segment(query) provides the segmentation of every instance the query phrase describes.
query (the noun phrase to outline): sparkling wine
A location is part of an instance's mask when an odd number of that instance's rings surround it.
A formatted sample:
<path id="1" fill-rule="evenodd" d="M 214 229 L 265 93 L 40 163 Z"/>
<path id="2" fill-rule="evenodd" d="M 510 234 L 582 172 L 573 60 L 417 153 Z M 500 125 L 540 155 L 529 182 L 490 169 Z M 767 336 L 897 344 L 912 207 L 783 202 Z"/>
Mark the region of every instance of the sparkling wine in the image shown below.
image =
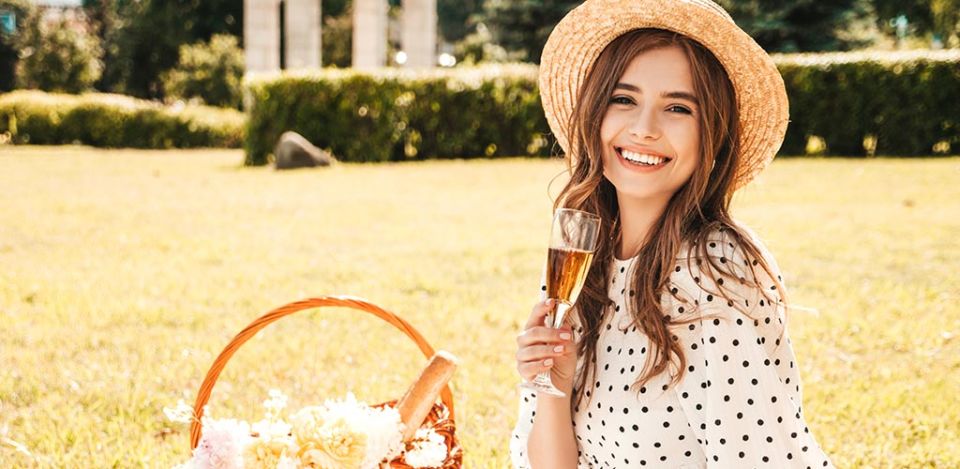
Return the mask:
<path id="1" fill-rule="evenodd" d="M 548 252 L 547 271 L 547 292 L 548 298 L 556 299 L 571 305 L 575 302 L 584 284 L 594 253 L 590 251 L 567 249 L 550 248 Z"/>

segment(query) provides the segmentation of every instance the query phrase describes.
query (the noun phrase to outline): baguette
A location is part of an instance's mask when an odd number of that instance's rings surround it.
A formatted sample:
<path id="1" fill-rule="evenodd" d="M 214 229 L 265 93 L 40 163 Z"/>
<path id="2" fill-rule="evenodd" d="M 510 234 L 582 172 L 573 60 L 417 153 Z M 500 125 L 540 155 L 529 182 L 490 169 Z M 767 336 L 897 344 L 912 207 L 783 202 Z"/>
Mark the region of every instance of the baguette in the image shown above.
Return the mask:
<path id="1" fill-rule="evenodd" d="M 412 438 L 423 423 L 433 406 L 442 390 L 452 376 L 457 366 L 457 358 L 448 352 L 440 350 L 434 355 L 416 380 L 398 402 L 397 409 L 404 424 L 403 441 L 408 441 Z"/>

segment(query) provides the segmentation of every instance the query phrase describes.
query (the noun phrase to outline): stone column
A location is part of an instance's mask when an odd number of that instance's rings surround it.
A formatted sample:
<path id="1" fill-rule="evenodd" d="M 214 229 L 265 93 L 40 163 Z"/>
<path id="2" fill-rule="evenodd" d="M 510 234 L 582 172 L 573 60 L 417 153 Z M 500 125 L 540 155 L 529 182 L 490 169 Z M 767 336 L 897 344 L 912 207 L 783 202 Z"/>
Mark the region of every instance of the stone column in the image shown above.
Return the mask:
<path id="1" fill-rule="evenodd" d="M 437 14 L 436 0 L 403 0 L 402 28 L 401 49 L 407 53 L 407 62 L 405 66 L 411 68 L 430 68 L 436 66 L 436 40 L 438 19 Z"/>
<path id="2" fill-rule="evenodd" d="M 321 0 L 285 0 L 285 20 L 286 50 L 285 65 L 287 69 L 317 68 L 321 67 Z"/>
<path id="3" fill-rule="evenodd" d="M 280 63 L 280 39 L 279 0 L 244 0 L 244 19 L 243 23 L 246 71 L 271 71 L 279 69 Z"/>
<path id="4" fill-rule="evenodd" d="M 381 67 L 386 64 L 387 46 L 387 30 L 388 8 L 387 0 L 354 0 L 353 6 L 352 61 L 353 68 L 362 69 Z"/>

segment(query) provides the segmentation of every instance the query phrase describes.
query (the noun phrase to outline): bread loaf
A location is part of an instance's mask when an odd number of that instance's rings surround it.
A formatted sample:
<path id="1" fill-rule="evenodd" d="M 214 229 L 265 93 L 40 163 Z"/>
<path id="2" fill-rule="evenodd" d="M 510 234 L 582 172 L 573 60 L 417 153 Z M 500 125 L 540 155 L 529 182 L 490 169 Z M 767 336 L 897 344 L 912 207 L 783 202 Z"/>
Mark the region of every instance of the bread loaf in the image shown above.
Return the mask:
<path id="1" fill-rule="evenodd" d="M 425 420 L 445 385 L 450 380 L 457 365 L 457 360 L 455 356 L 445 351 L 438 351 L 431 359 L 418 378 L 398 402 L 397 409 L 405 426 L 403 437 L 404 442 L 410 440 Z"/>

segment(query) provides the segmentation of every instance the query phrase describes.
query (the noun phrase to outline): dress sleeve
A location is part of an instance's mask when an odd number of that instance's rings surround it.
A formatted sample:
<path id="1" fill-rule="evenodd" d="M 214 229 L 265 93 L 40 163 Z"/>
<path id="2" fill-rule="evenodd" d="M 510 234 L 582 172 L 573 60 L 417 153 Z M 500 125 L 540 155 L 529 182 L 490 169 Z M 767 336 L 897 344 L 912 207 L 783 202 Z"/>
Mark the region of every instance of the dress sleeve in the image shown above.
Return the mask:
<path id="1" fill-rule="evenodd" d="M 514 468 L 519 469 L 530 469 L 530 464 L 527 452 L 527 446 L 529 435 L 532 429 L 534 420 L 536 405 L 536 392 L 525 388 L 520 388 L 520 391 L 517 420 L 510 439 L 510 444 L 511 460 Z M 546 299 L 546 268 L 544 267 L 540 282 L 539 301 Z"/>
<path id="2" fill-rule="evenodd" d="M 754 263 L 733 244 L 724 239 L 712 244 L 707 254 L 731 265 L 716 283 L 696 266 L 671 277 L 676 289 L 688 293 L 687 299 L 673 306 L 679 323 L 674 329 L 677 340 L 681 340 L 687 360 L 687 370 L 677 389 L 682 407 L 707 459 L 707 469 L 750 467 L 786 468 L 813 468 L 834 467 L 807 427 L 803 414 L 801 382 L 791 342 L 787 334 L 784 303 L 773 279 L 757 264 L 755 276 L 747 267 Z M 760 245 L 761 251 L 774 276 L 780 279 L 779 269 L 771 256 Z"/>
<path id="3" fill-rule="evenodd" d="M 533 426 L 536 404 L 536 392 L 528 389 L 521 389 L 520 395 L 517 421 L 511 436 L 510 443 L 511 460 L 514 468 L 519 469 L 528 469 L 531 467 L 527 453 L 527 446 L 529 435 Z"/>

